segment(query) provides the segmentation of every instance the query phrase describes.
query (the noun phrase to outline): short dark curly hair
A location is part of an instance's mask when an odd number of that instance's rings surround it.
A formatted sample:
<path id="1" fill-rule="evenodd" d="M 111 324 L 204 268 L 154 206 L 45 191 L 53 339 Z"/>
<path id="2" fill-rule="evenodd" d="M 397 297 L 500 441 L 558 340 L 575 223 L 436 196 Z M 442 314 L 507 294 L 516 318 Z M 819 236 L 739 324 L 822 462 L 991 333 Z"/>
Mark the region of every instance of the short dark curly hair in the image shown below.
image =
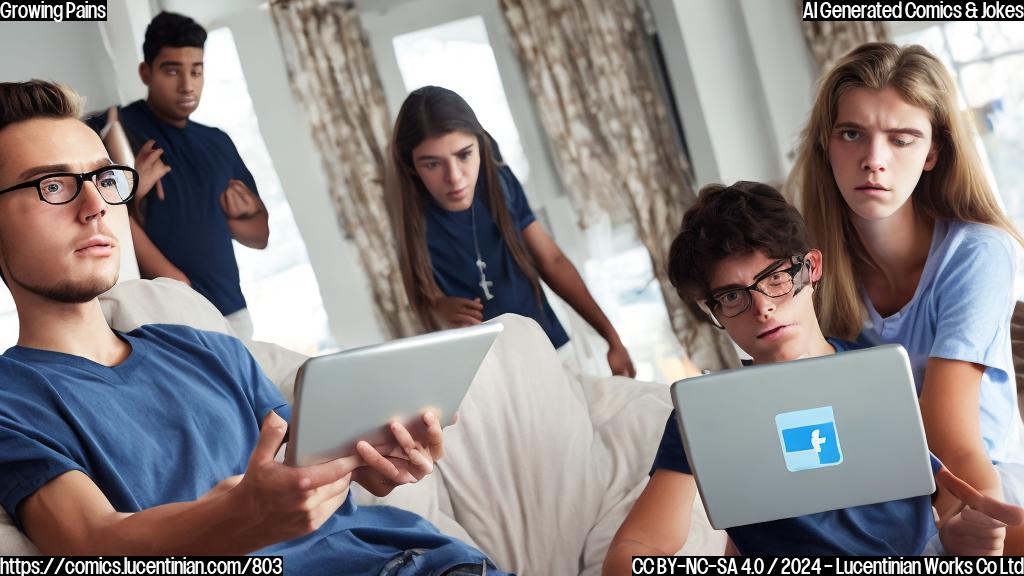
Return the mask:
<path id="1" fill-rule="evenodd" d="M 800 213 L 774 187 L 762 183 L 741 181 L 730 186 L 710 185 L 701 189 L 696 204 L 685 213 L 680 231 L 672 243 L 669 254 L 668 271 L 670 281 L 684 300 L 694 301 L 708 298 L 710 290 L 710 279 L 716 265 L 725 258 L 760 251 L 770 258 L 785 258 L 806 253 L 811 250 L 805 223 Z"/>
<path id="2" fill-rule="evenodd" d="M 205 29 L 191 18 L 183 15 L 164 11 L 160 13 L 151 21 L 146 30 L 143 46 L 144 61 L 148 64 L 152 64 L 162 48 L 167 47 L 177 48 L 182 47 L 194 47 L 203 48 L 208 35 Z"/>

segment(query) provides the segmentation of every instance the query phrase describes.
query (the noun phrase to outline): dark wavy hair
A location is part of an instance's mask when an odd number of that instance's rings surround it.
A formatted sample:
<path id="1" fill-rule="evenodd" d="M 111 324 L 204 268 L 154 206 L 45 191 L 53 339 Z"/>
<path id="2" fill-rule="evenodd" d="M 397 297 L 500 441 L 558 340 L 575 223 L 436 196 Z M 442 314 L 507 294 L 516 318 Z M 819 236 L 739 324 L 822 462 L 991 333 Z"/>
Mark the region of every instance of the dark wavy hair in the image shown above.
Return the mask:
<path id="1" fill-rule="evenodd" d="M 167 47 L 177 48 L 182 47 L 192 47 L 203 48 L 208 35 L 205 29 L 191 18 L 183 15 L 164 11 L 160 13 L 151 21 L 146 30 L 143 46 L 144 61 L 148 64 L 152 64 L 162 48 Z"/>
<path id="2" fill-rule="evenodd" d="M 786 258 L 810 251 L 807 229 L 801 214 L 773 187 L 762 183 L 741 181 L 730 186 L 710 185 L 701 189 L 696 204 L 685 213 L 680 231 L 672 243 L 669 254 L 668 271 L 670 281 L 684 300 L 692 301 L 708 298 L 710 290 L 710 279 L 717 264 L 727 257 L 760 251 L 770 258 Z"/>

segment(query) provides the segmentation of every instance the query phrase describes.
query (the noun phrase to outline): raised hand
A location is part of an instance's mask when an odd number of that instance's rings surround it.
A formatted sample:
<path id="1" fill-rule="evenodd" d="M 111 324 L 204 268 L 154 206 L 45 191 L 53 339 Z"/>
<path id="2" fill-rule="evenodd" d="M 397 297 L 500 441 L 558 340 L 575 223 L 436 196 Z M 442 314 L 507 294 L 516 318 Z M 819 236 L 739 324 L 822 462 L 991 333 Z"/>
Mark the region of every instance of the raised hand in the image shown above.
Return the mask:
<path id="1" fill-rule="evenodd" d="M 135 157 L 135 167 L 139 174 L 139 183 L 136 193 L 136 200 L 141 201 L 155 186 L 157 198 L 162 201 L 166 198 L 162 185 L 161 178 L 172 170 L 161 160 L 164 150 L 155 147 L 155 141 L 151 139 L 144 144 Z"/>

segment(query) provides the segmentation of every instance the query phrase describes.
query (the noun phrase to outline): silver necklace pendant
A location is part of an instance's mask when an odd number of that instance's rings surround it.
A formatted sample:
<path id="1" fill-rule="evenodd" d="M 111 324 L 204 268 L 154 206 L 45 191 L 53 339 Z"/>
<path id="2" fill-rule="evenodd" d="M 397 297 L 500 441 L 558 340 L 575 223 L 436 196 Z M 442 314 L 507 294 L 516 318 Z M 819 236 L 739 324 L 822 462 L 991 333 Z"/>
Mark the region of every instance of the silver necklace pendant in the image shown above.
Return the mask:
<path id="1" fill-rule="evenodd" d="M 486 264 L 482 259 L 478 258 L 476 264 L 480 271 L 481 280 L 478 285 L 482 288 L 486 300 L 490 300 L 494 298 L 494 296 L 489 289 L 493 284 L 493 282 L 487 280 L 484 270 L 486 268 Z"/>
<path id="2" fill-rule="evenodd" d="M 471 206 L 471 212 L 474 246 L 477 258 L 475 263 L 479 270 L 481 279 L 478 284 L 482 289 L 484 294 L 485 300 L 489 301 L 495 297 L 490 291 L 493 282 L 487 280 L 485 273 L 486 264 L 483 260 L 480 252 L 477 237 L 475 211 L 475 198 L 474 202 Z"/>

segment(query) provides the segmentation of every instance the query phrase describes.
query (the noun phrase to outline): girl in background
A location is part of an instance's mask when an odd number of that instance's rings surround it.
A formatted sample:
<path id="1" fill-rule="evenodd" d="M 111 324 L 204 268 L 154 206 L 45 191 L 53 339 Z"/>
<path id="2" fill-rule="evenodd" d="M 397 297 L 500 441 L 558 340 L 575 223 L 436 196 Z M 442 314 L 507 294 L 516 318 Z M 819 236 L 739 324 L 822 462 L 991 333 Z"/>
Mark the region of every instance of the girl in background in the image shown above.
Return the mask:
<path id="1" fill-rule="evenodd" d="M 607 360 L 613 374 L 634 377 L 635 369 L 617 333 L 587 289 L 578 271 L 535 219 L 518 180 L 502 162 L 497 148 L 468 105 L 456 92 L 428 85 L 411 93 L 403 103 L 394 127 L 390 148 L 387 192 L 390 216 L 397 237 L 402 278 L 411 306 L 427 330 L 476 324 L 504 313 L 515 313 L 535 319 L 556 348 L 563 350 L 569 338 L 544 296 L 540 283 L 542 279 L 607 341 Z"/>

